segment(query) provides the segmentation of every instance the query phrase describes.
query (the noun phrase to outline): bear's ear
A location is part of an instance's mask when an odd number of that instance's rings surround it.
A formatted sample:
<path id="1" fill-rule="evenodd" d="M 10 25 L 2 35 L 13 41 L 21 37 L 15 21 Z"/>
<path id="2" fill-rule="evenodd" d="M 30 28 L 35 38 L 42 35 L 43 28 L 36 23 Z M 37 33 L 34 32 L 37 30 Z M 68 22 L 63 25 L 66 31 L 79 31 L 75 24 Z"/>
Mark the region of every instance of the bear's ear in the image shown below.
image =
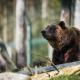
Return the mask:
<path id="1" fill-rule="evenodd" d="M 63 29 L 66 29 L 65 22 L 64 21 L 60 21 L 58 25 Z"/>

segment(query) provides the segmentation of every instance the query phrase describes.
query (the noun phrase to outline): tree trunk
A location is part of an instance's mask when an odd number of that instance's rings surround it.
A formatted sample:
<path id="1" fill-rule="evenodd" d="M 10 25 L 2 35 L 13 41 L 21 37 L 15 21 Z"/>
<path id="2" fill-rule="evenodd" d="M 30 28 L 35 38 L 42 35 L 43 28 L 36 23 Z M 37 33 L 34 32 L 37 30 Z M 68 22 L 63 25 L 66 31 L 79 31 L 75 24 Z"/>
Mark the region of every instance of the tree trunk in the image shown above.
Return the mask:
<path id="1" fill-rule="evenodd" d="M 80 29 L 80 0 L 76 0 L 75 7 L 75 17 L 74 22 L 74 26 Z"/>
<path id="2" fill-rule="evenodd" d="M 42 0 L 42 18 L 46 18 L 47 16 L 47 0 Z"/>
<path id="3" fill-rule="evenodd" d="M 7 3 L 6 3 L 3 8 L 4 10 L 3 16 L 4 14 L 3 24 L 4 28 L 3 29 L 3 38 L 4 42 L 8 43 L 7 42 Z"/>
<path id="4" fill-rule="evenodd" d="M 61 16 L 60 20 L 65 22 L 67 26 L 71 25 L 71 4 L 72 0 L 61 0 L 62 8 L 61 12 Z"/>
<path id="5" fill-rule="evenodd" d="M 42 18 L 44 22 L 43 24 L 45 25 L 43 25 L 44 27 L 47 23 L 46 20 L 47 14 L 47 7 L 48 1 L 46 0 L 42 0 Z M 51 61 L 52 59 L 52 57 L 53 49 L 49 43 L 48 45 L 48 55 L 50 59 Z M 44 20 L 45 20 L 45 21 L 44 21 Z"/>
<path id="6" fill-rule="evenodd" d="M 16 43 L 17 57 L 17 66 L 20 68 L 24 67 L 26 64 L 26 57 L 25 59 L 26 55 L 25 57 L 26 53 L 26 49 L 25 51 L 26 43 L 25 45 L 26 36 L 26 32 L 25 19 L 25 0 L 17 0 L 16 3 Z"/>

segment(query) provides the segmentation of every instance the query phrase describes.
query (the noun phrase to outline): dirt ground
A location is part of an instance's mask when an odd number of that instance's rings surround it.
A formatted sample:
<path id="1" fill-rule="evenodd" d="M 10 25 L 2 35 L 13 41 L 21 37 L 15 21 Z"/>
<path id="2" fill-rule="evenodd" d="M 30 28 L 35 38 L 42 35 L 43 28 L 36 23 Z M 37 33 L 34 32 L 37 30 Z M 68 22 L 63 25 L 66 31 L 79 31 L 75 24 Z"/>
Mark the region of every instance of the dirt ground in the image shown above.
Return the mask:
<path id="1" fill-rule="evenodd" d="M 73 73 L 77 70 L 80 69 L 80 65 L 76 65 L 78 66 L 67 67 L 65 68 L 63 67 L 58 70 L 61 72 L 58 73 L 57 71 L 53 71 L 45 73 L 40 74 L 36 74 L 30 78 L 32 78 L 32 80 L 47 80 L 51 77 L 55 77 L 56 76 L 66 74 L 64 75 L 69 75 Z M 79 70 L 79 72 L 80 72 L 80 71 Z"/>

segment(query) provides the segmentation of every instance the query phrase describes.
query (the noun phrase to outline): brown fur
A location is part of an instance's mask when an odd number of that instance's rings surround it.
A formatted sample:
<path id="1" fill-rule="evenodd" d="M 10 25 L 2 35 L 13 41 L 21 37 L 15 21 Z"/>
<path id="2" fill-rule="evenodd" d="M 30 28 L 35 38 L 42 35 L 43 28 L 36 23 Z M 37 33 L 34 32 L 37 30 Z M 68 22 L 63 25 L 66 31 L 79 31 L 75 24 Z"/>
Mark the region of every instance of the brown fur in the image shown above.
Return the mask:
<path id="1" fill-rule="evenodd" d="M 53 57 L 53 61 L 55 64 L 59 64 L 68 62 L 72 62 L 78 60 L 80 60 L 80 30 L 77 29 L 73 27 L 66 27 L 64 22 L 62 20 L 59 24 L 55 25 L 48 25 L 47 28 L 42 31 L 42 34 L 45 39 L 48 40 L 48 41 L 53 48 L 54 48 Z"/>

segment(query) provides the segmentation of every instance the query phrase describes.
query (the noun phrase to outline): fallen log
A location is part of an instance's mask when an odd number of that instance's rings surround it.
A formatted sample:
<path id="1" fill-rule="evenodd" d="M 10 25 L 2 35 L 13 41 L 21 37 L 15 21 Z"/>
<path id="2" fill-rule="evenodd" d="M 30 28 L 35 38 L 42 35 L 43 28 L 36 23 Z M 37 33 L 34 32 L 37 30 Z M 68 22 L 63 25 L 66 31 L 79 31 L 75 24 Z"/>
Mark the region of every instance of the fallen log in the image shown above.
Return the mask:
<path id="1" fill-rule="evenodd" d="M 28 68 L 24 68 L 24 69 L 18 72 L 18 73 L 23 74 L 31 75 L 37 73 L 38 74 L 46 72 L 55 71 L 55 68 L 52 66 L 47 66 L 45 67 L 40 67 L 36 69 L 32 68 L 30 68 L 30 71 Z M 80 65 L 80 61 L 75 61 L 77 62 L 72 62 L 63 64 L 55 65 L 57 69 L 68 67 L 77 66 L 75 65 Z"/>
<path id="2" fill-rule="evenodd" d="M 30 76 L 22 74 L 20 74 L 9 72 L 3 72 L 5 73 L 0 73 L 0 80 L 31 80 Z"/>
<path id="3" fill-rule="evenodd" d="M 31 80 L 31 77 L 28 75 L 32 74 L 35 74 L 36 72 L 36 70 L 32 68 L 29 70 L 28 68 L 24 68 L 24 69 L 16 73 L 8 72 L 0 73 L 0 80 Z M 68 63 L 57 65 L 56 66 L 58 69 L 63 68 L 71 67 L 76 66 L 80 66 L 80 61 L 78 61 L 74 62 Z M 52 66 L 46 66 L 48 67 L 43 67 L 37 68 L 37 72 L 38 74 L 41 73 L 46 72 L 55 71 L 55 68 Z"/>

